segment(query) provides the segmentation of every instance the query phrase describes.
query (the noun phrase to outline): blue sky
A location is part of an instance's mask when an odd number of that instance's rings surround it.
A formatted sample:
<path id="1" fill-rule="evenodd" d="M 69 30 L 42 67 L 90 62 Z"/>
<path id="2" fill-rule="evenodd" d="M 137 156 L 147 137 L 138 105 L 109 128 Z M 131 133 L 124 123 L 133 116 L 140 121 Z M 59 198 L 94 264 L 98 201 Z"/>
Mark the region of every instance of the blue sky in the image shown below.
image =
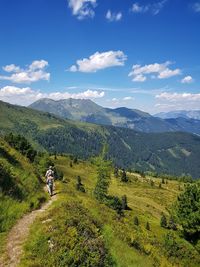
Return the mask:
<path id="1" fill-rule="evenodd" d="M 154 0 L 150 1 L 134 0 L 15 0 L 0 0 L 0 26 L 1 30 L 0 39 L 0 99 L 14 104 L 27 105 L 42 97 L 49 97 L 55 99 L 72 97 L 77 98 L 89 98 L 101 105 L 108 107 L 126 106 L 132 108 L 136 108 L 153 113 L 178 109 L 200 109 L 200 0 Z"/>

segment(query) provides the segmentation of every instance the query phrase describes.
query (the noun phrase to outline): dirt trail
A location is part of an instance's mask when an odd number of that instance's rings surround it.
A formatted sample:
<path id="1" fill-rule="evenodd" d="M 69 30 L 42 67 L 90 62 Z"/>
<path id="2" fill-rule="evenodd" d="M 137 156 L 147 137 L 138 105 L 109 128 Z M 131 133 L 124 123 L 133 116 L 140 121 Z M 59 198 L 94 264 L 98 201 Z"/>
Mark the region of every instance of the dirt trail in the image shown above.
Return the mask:
<path id="1" fill-rule="evenodd" d="M 30 227 L 36 218 L 37 217 L 48 209 L 52 203 L 56 200 L 56 195 L 53 195 L 50 200 L 46 203 L 39 209 L 31 212 L 20 219 L 17 223 L 11 230 L 9 234 L 7 239 L 6 250 L 6 258 L 0 258 L 0 267 L 15 267 L 19 264 L 20 260 L 23 250 L 23 245 L 29 233 Z"/>

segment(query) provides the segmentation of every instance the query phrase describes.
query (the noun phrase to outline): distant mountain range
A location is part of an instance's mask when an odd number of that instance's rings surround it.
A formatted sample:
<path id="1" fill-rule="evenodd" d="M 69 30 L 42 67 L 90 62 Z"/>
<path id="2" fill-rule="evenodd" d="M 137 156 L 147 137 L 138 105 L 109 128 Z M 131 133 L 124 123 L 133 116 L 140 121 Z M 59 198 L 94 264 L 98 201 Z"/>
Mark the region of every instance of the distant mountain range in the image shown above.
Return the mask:
<path id="1" fill-rule="evenodd" d="M 108 148 L 107 158 L 112 160 L 114 164 L 122 168 L 128 168 L 143 171 L 148 171 L 165 174 L 175 175 L 190 174 L 193 178 L 198 178 L 200 173 L 200 167 L 199 163 L 200 153 L 200 137 L 192 134 L 179 132 L 157 133 L 145 133 L 133 131 L 132 129 L 109 126 L 104 126 L 62 119 L 52 114 L 34 110 L 32 109 L 13 105 L 0 101 L 0 134 L 5 135 L 3 134 L 11 132 L 23 135 L 39 150 L 44 151 L 48 151 L 52 153 L 65 153 L 74 155 L 80 158 L 86 159 L 98 155 L 102 150 L 104 144 L 107 144 Z M 91 101 L 81 103 L 88 103 L 92 105 Z M 142 113 L 143 115 L 148 117 L 149 115 Z"/>
<path id="2" fill-rule="evenodd" d="M 193 133 L 200 134 L 200 120 L 182 116 L 171 119 L 165 118 L 167 119 L 160 118 L 158 113 L 155 117 L 145 112 L 135 109 L 131 109 L 124 107 L 114 109 L 104 108 L 98 105 L 91 100 L 77 99 L 71 99 L 59 100 L 57 101 L 45 98 L 47 99 L 41 99 L 35 102 L 29 106 L 30 108 L 41 111 L 48 112 L 65 119 L 69 119 L 79 121 L 92 123 L 104 125 L 110 125 L 120 127 L 133 129 L 134 130 L 148 133 L 180 131 Z M 197 118 L 197 111 L 196 113 L 195 113 Z M 189 111 L 188 114 L 189 117 Z M 199 114 L 200 117 L 200 111 Z"/>
<path id="3" fill-rule="evenodd" d="M 180 118 L 193 119 L 200 120 L 200 110 L 188 110 L 190 111 L 184 110 L 176 110 L 178 111 L 163 112 L 156 114 L 153 116 L 158 117 L 164 119 L 170 119 L 174 118 L 172 119 Z"/>

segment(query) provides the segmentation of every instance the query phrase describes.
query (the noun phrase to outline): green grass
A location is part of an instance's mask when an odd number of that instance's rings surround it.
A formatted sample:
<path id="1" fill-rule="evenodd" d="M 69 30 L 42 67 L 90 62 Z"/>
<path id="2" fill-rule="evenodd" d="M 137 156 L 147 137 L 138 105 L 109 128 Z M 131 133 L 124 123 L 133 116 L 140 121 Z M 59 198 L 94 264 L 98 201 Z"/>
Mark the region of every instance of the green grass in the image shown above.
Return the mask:
<path id="1" fill-rule="evenodd" d="M 51 210 L 41 217 L 36 222 L 32 227 L 31 233 L 25 245 L 25 250 L 20 267 L 46 266 L 77 266 L 69 263 L 70 255 L 78 254 L 76 260 L 82 254 L 77 251 L 82 241 L 81 236 L 79 240 L 76 236 L 71 236 L 67 239 L 69 228 L 71 224 L 68 219 L 75 216 L 78 224 L 73 231 L 78 231 L 76 228 L 83 224 L 88 227 L 94 224 L 94 229 L 98 228 L 98 232 L 102 238 L 102 245 L 108 256 L 112 258 L 107 266 L 128 267 L 149 267 L 153 266 L 170 267 L 176 266 L 191 267 L 197 267 L 198 255 L 194 248 L 187 242 L 179 236 L 179 232 L 174 232 L 177 247 L 178 247 L 177 257 L 173 255 L 173 247 L 167 252 L 164 246 L 165 235 L 171 231 L 160 227 L 160 216 L 163 211 L 168 217 L 168 210 L 176 198 L 179 193 L 179 183 L 175 181 L 169 181 L 168 184 L 163 184 L 161 190 L 158 186 L 162 179 L 149 177 L 144 179 L 137 174 L 128 174 L 129 180 L 128 184 L 123 184 L 117 179 L 112 176 L 110 185 L 109 194 L 121 197 L 126 193 L 130 210 L 125 211 L 124 217 L 119 216 L 116 212 L 105 205 L 98 202 L 94 197 L 93 191 L 97 180 L 97 176 L 96 167 L 89 162 L 80 162 L 70 167 L 70 159 L 67 157 L 58 157 L 55 161 L 56 167 L 64 172 L 63 182 L 57 182 L 56 187 L 57 197 L 57 201 L 53 203 Z M 87 193 L 83 193 L 76 190 L 76 178 L 79 174 Z M 57 246 L 52 256 L 47 245 L 49 238 L 58 241 Z M 134 225 L 133 220 L 134 216 L 137 216 L 139 220 L 139 226 Z M 148 179 L 153 179 L 155 184 L 152 188 Z M 150 227 L 150 231 L 146 230 L 146 224 L 148 220 Z M 85 257 L 90 261 L 91 251 Z M 97 261 L 97 250 L 94 257 Z M 79 266 L 94 266 L 85 264 Z M 67 205 L 67 211 L 63 206 Z M 55 258 L 59 264 L 54 262 Z M 64 250 L 69 247 L 69 251 Z M 42 245 L 42 251 L 39 250 Z M 83 223 L 86 219 L 87 223 Z M 70 246 L 75 243 L 76 245 Z"/>
<path id="2" fill-rule="evenodd" d="M 75 199 L 79 199 L 84 207 L 88 209 L 94 218 L 98 220 L 103 226 L 103 232 L 111 254 L 119 266 L 123 267 L 128 266 L 145 266 L 153 266 L 153 264 L 160 266 L 169 266 L 173 265 L 173 260 L 168 259 L 164 252 L 163 243 L 163 237 L 170 231 L 160 227 L 160 222 L 161 214 L 164 213 L 168 216 L 168 211 L 180 192 L 179 187 L 184 188 L 183 184 L 176 181 L 170 181 L 166 184 L 162 184 L 161 190 L 158 185 L 163 181 L 161 179 L 149 177 L 143 178 L 136 174 L 128 174 L 129 180 L 127 184 L 122 183 L 117 179 L 112 176 L 109 190 L 109 194 L 121 197 L 125 194 L 127 195 L 128 205 L 131 210 L 125 212 L 125 217 L 119 219 L 115 212 L 104 205 L 99 203 L 94 199 L 93 192 L 96 182 L 97 175 L 95 167 L 88 162 L 87 163 L 81 162 L 77 165 L 73 165 L 73 168 L 69 167 L 69 159 L 65 158 L 58 158 L 56 165 L 64 171 L 65 179 L 69 181 L 63 188 L 67 195 L 72 194 Z M 76 175 L 80 175 L 83 183 L 86 189 L 86 194 L 75 191 Z M 133 226 L 133 216 L 138 216 L 140 224 L 139 227 Z M 190 266 L 190 259 L 179 259 L 183 266 Z M 136 249 L 132 246 L 136 239 L 142 246 Z M 147 220 L 150 224 L 151 231 L 146 231 L 146 226 Z M 191 247 L 187 242 L 182 240 L 185 247 Z M 150 186 L 150 180 L 154 180 L 154 186 Z M 194 258 L 198 256 L 195 251 L 194 253 Z"/>
<path id="3" fill-rule="evenodd" d="M 21 218 L 23 215 L 31 210 L 38 208 L 41 204 L 46 199 L 46 195 L 43 191 L 42 186 L 35 173 L 35 167 L 23 156 L 14 149 L 9 146 L 4 140 L 0 138 L 0 193 L 0 251 L 2 253 L 5 242 L 6 237 L 9 231 L 19 218 Z"/>

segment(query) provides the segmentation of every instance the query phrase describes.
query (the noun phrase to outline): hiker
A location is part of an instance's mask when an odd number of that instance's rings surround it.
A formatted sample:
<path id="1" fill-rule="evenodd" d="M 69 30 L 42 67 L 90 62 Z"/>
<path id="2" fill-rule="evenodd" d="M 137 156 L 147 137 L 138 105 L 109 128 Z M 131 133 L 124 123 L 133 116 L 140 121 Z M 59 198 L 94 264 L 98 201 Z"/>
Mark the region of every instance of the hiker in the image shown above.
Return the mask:
<path id="1" fill-rule="evenodd" d="M 53 195 L 53 191 L 54 181 L 54 177 L 52 176 L 48 176 L 47 179 L 47 185 L 48 191 L 51 197 Z"/>
<path id="2" fill-rule="evenodd" d="M 54 178 L 54 171 L 52 170 L 52 166 L 50 166 L 46 173 L 45 177 L 46 177 L 47 188 L 50 195 L 51 197 L 53 194 Z"/>

